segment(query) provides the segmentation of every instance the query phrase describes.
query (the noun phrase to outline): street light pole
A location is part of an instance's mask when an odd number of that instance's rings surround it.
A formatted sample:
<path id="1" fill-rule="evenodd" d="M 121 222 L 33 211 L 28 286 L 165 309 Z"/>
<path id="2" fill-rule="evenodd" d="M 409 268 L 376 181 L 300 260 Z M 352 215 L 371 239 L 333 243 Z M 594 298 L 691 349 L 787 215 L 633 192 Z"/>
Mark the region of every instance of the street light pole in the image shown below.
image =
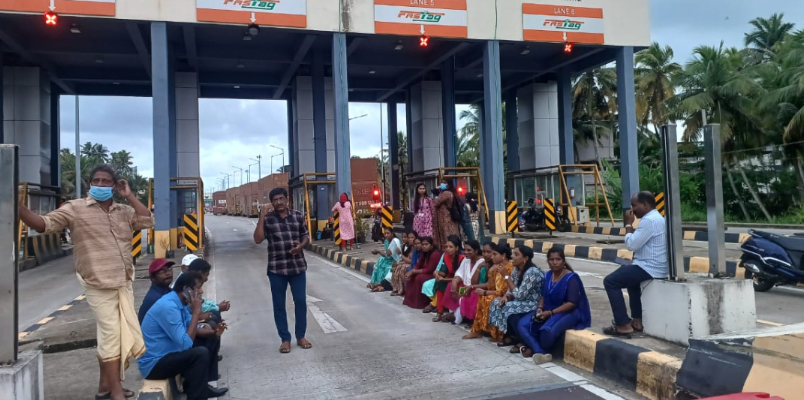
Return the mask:
<path id="1" fill-rule="evenodd" d="M 382 202 L 384 206 L 385 204 L 386 179 L 385 169 L 385 165 L 383 157 L 385 151 L 384 147 L 383 132 L 383 105 L 386 103 L 379 103 L 380 111 L 380 137 L 381 145 L 380 158 L 383 188 L 382 189 Z"/>
<path id="2" fill-rule="evenodd" d="M 225 173 L 221 172 L 226 178 L 225 183 L 226 181 L 225 189 L 223 190 L 228 190 L 229 186 L 229 180 L 230 174 Z"/>
<path id="3" fill-rule="evenodd" d="M 235 169 L 240 171 L 240 178 L 241 178 L 240 182 L 241 186 L 243 184 L 242 179 L 243 171 L 245 171 L 241 168 L 234 166 L 232 167 L 235 168 Z"/>
<path id="4" fill-rule="evenodd" d="M 79 102 L 79 97 L 77 94 L 75 97 L 75 173 L 75 181 L 75 199 L 82 199 L 81 191 L 82 192 L 81 184 L 82 178 L 81 167 L 80 136 L 79 109 L 80 111 Z"/>
<path id="5" fill-rule="evenodd" d="M 257 162 L 258 168 L 258 178 L 257 180 L 261 179 L 261 155 L 258 155 L 257 157 L 256 155 L 256 159 L 250 158 L 250 160 L 255 161 Z"/>
<path id="6" fill-rule="evenodd" d="M 248 181 L 250 184 L 250 169 L 252 166 L 259 165 L 259 163 L 253 163 L 255 164 L 250 164 L 248 167 L 248 175 L 247 175 L 249 178 L 248 177 Z M 260 179 L 256 180 L 255 181 L 255 182 L 259 180 Z"/>
<path id="7" fill-rule="evenodd" d="M 285 153 L 283 148 L 272 145 L 269 145 L 269 146 L 280 150 L 281 151 L 282 159 L 282 171 L 284 174 L 285 170 L 285 160 L 284 155 Z M 273 174 L 273 171 L 272 172 Z"/>

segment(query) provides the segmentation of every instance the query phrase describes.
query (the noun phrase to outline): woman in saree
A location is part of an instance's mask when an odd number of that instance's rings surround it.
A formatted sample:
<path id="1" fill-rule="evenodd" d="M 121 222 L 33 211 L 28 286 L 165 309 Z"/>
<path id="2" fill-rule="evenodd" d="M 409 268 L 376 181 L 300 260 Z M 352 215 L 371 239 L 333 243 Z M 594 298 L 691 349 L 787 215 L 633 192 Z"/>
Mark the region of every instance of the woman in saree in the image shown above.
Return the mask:
<path id="1" fill-rule="evenodd" d="M 460 229 L 459 222 L 452 219 L 452 208 L 457 206 L 459 201 L 450 179 L 443 179 L 439 187 L 440 191 L 433 205 L 434 209 L 433 220 L 433 230 L 436 247 L 443 250 L 450 236 L 454 235 L 460 237 Z M 460 215 L 460 208 L 458 212 Z"/>
<path id="2" fill-rule="evenodd" d="M 400 240 L 396 238 L 392 229 L 385 229 L 384 234 L 384 251 L 374 250 L 371 253 L 380 256 L 374 267 L 371 279 L 368 288 L 373 292 L 383 292 L 385 289 L 382 282 L 390 272 L 393 264 L 401 259 L 402 249 Z"/>
<path id="3" fill-rule="evenodd" d="M 475 291 L 479 296 L 477 309 L 473 325 L 470 334 L 463 338 L 470 339 L 482 337 L 482 332 L 488 332 L 491 337 L 490 341 L 496 343 L 502 341 L 504 334 L 494 325 L 490 323 L 490 312 L 493 301 L 506 293 L 508 287 L 504 277 L 510 275 L 513 269 L 513 265 L 510 260 L 512 253 L 510 247 L 506 244 L 501 244 L 495 245 L 489 244 L 491 247 L 491 257 L 493 265 L 489 270 L 487 286 L 483 288 L 478 287 Z"/>
<path id="4" fill-rule="evenodd" d="M 580 330 L 588 328 L 591 323 L 591 314 L 589 302 L 580 278 L 567 263 L 562 249 L 554 247 L 547 252 L 548 265 L 550 269 L 545 276 L 541 297 L 537 308 L 519 321 L 516 330 L 524 345 L 521 351 L 524 357 L 532 357 L 534 362 L 539 364 L 552 361 L 551 351 L 558 340 L 569 329 Z"/>
<path id="5" fill-rule="evenodd" d="M 392 281 L 391 279 L 392 289 L 391 296 L 400 296 L 404 295 L 405 283 L 405 275 L 413 263 L 412 257 L 414 245 L 417 238 L 415 231 L 408 231 L 403 234 L 403 244 L 402 253 L 399 261 L 393 264 L 392 271 Z"/>
<path id="6" fill-rule="evenodd" d="M 444 254 L 443 259 L 436 271 L 435 279 L 436 281 L 434 287 L 436 299 L 437 315 L 433 318 L 432 322 L 449 322 L 448 318 L 444 318 L 444 300 L 447 288 L 453 279 L 457 271 L 464 259 L 464 255 L 460 254 L 461 240 L 459 236 L 453 235 L 448 237 L 444 247 Z"/>
<path id="7" fill-rule="evenodd" d="M 469 240 L 465 243 L 464 250 L 464 258 L 453 279 L 447 286 L 442 301 L 444 307 L 451 312 L 445 315 L 443 319 L 456 324 L 461 324 L 464 315 L 469 319 L 474 320 L 477 308 L 478 296 L 474 289 L 480 285 L 486 283 L 487 277 L 487 269 L 485 266 L 485 260 L 481 255 L 481 248 L 479 244 L 476 240 Z"/>
<path id="8" fill-rule="evenodd" d="M 433 246 L 433 239 L 430 237 L 421 237 L 421 253 L 414 268 L 407 272 L 406 277 L 407 285 L 405 291 L 405 298 L 403 304 L 416 309 L 424 309 L 430 304 L 431 299 L 422 293 L 422 287 L 424 283 L 433 278 L 433 274 L 443 254 Z"/>
<path id="9" fill-rule="evenodd" d="M 506 335 L 502 342 L 497 345 L 501 347 L 514 345 L 510 352 L 519 354 L 522 344 L 516 344 L 514 336 L 514 329 L 523 318 L 536 308 L 541 295 L 544 278 L 544 273 L 532 263 L 534 252 L 529 246 L 519 246 L 514 249 L 512 259 L 515 269 L 509 276 L 505 276 L 505 282 L 508 286 L 508 290 L 505 295 L 494 300 L 490 309 L 489 319 L 490 323 L 498 327 Z"/>

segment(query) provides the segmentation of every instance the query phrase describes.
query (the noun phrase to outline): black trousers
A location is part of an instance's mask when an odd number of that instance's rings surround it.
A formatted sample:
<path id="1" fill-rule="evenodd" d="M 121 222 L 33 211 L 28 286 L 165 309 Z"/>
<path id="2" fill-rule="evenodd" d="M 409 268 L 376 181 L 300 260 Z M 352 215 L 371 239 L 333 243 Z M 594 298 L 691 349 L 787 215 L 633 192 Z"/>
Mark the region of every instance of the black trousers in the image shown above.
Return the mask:
<path id="1" fill-rule="evenodd" d="M 168 354 L 158 361 L 146 378 L 152 380 L 171 379 L 177 375 L 181 374 L 184 378 L 184 390 L 187 395 L 187 400 L 199 400 L 208 398 L 207 370 L 210 359 L 209 351 L 204 347 L 195 347 L 188 350 Z"/>
<path id="2" fill-rule="evenodd" d="M 203 347 L 208 350 L 209 358 L 206 380 L 208 382 L 216 381 L 219 373 L 218 368 L 218 362 L 217 360 L 221 345 L 221 341 L 219 337 L 205 338 L 207 337 L 196 337 L 193 346 L 194 348 Z"/>

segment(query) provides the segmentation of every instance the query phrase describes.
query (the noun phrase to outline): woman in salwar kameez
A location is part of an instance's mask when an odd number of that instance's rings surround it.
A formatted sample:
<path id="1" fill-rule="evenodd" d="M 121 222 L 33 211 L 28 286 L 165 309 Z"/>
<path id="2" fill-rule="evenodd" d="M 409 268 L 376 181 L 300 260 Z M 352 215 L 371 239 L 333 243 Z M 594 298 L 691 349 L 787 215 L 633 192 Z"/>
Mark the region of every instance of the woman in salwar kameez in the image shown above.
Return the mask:
<path id="1" fill-rule="evenodd" d="M 474 291 L 479 295 L 477 310 L 470 334 L 464 337 L 469 339 L 482 337 L 482 332 L 488 332 L 491 337 L 490 342 L 498 342 L 502 341 L 504 334 L 498 327 L 490 323 L 490 311 L 493 301 L 506 293 L 508 287 L 505 281 L 504 277 L 510 275 L 513 269 L 513 265 L 510 260 L 511 256 L 511 248 L 506 244 L 500 244 L 496 245 L 492 245 L 491 257 L 494 264 L 489 270 L 487 288 L 479 288 Z"/>
<path id="2" fill-rule="evenodd" d="M 421 243 L 421 253 L 417 262 L 413 269 L 407 272 L 406 276 L 407 284 L 405 291 L 405 299 L 403 304 L 415 309 L 423 309 L 430 304 L 431 299 L 422 293 L 422 287 L 424 283 L 431 279 L 442 255 L 441 251 L 434 248 L 433 243 L 433 239 L 429 237 L 424 237 L 420 239 Z"/>
<path id="3" fill-rule="evenodd" d="M 399 261 L 394 264 L 392 268 L 392 281 L 391 279 L 392 289 L 391 296 L 399 296 L 404 295 L 405 283 L 405 276 L 408 270 L 413 264 L 412 256 L 414 244 L 417 237 L 415 231 L 409 231 L 403 234 L 403 245 L 402 254 Z"/>
<path id="4" fill-rule="evenodd" d="M 384 243 L 384 251 L 373 250 L 371 254 L 380 255 L 379 260 L 375 263 L 371 279 L 368 288 L 374 292 L 381 292 L 385 290 L 382 283 L 390 273 L 393 263 L 397 262 L 401 259 L 402 249 L 400 241 L 395 235 L 392 229 L 386 229 L 384 233 L 385 238 Z"/>
<path id="5" fill-rule="evenodd" d="M 505 295 L 493 301 L 490 309 L 489 318 L 490 323 L 498 327 L 506 336 L 498 346 L 509 346 L 515 343 L 513 328 L 509 333 L 509 326 L 516 327 L 520 320 L 535 309 L 541 296 L 544 274 L 541 270 L 533 264 L 532 259 L 534 254 L 532 248 L 525 246 L 520 246 L 514 249 L 512 258 L 515 268 L 512 274 L 505 279 L 508 289 Z M 511 353 L 519 353 L 521 344 L 517 344 L 511 349 Z"/>
<path id="6" fill-rule="evenodd" d="M 445 308 L 449 309 L 450 313 L 444 316 L 444 320 L 458 324 L 462 322 L 464 316 L 473 320 L 475 317 L 479 295 L 474 291 L 478 285 L 486 283 L 487 277 L 487 268 L 484 266 L 485 262 L 481 255 L 481 248 L 479 244 L 476 240 L 468 240 L 464 247 L 464 258 L 453 279 L 447 286 L 442 302 Z"/>
<path id="7" fill-rule="evenodd" d="M 445 251 L 443 259 L 436 272 L 435 279 L 436 281 L 434 286 L 436 299 L 437 315 L 433 318 L 432 322 L 450 322 L 444 316 L 444 311 L 449 309 L 445 308 L 444 299 L 449 296 L 447 289 L 464 259 L 464 255 L 460 254 L 461 239 L 454 235 L 449 237 L 445 245 Z"/>

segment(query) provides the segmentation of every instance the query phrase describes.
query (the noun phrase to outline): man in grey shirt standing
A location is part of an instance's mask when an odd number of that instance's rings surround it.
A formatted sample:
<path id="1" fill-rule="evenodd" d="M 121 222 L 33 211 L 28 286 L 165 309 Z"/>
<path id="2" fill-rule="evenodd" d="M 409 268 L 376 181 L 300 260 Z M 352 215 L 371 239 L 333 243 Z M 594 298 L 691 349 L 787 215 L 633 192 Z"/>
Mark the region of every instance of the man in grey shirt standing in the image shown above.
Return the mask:
<path id="1" fill-rule="evenodd" d="M 666 230 L 664 217 L 655 209 L 656 205 L 654 196 L 651 192 L 643 191 L 638 193 L 631 198 L 631 210 L 626 211 L 624 218 L 626 231 L 625 242 L 627 249 L 634 252 L 632 264 L 620 267 L 604 279 L 604 286 L 608 296 L 614 317 L 614 325 L 603 329 L 603 333 L 614 336 L 627 336 L 635 332 L 642 332 L 644 328 L 642 322 L 641 282 L 654 279 L 666 279 L 668 275 Z M 627 289 L 629 295 L 631 314 L 631 319 L 628 315 L 622 289 Z M 636 217 L 641 219 L 636 230 L 632 225 Z"/>

